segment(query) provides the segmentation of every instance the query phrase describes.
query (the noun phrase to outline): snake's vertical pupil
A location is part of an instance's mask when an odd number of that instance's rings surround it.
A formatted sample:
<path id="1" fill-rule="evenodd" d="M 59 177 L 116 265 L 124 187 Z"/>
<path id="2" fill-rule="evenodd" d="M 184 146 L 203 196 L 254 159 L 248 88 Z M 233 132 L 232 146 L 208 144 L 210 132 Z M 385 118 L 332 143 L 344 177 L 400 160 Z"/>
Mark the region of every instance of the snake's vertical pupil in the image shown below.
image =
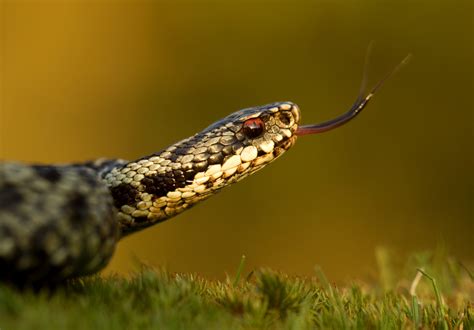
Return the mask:
<path id="1" fill-rule="evenodd" d="M 259 136 L 263 133 L 264 129 L 264 123 L 262 119 L 258 118 L 254 118 L 244 121 L 242 129 L 243 129 L 243 133 L 249 138 L 255 138 Z"/>

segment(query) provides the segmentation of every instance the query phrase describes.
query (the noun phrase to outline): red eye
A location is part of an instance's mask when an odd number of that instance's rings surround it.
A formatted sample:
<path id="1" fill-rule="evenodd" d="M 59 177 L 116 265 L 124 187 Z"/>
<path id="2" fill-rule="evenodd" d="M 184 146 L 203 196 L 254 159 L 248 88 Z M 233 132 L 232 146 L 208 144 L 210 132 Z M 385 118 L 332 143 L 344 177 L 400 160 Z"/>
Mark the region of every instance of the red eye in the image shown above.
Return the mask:
<path id="1" fill-rule="evenodd" d="M 243 129 L 243 133 L 249 138 L 255 138 L 259 136 L 263 133 L 264 129 L 264 123 L 262 119 L 258 118 L 254 118 L 244 121 L 242 129 Z"/>

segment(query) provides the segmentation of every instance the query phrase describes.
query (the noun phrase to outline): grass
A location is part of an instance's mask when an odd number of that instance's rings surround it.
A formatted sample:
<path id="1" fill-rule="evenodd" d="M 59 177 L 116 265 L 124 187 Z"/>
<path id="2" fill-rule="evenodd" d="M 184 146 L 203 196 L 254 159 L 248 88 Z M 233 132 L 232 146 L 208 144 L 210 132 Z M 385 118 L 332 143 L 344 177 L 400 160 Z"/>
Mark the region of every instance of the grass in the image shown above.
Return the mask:
<path id="1" fill-rule="evenodd" d="M 439 257 L 439 253 L 424 253 L 409 258 L 404 267 L 398 266 L 387 250 L 380 249 L 376 254 L 379 267 L 377 279 L 338 286 L 331 283 L 319 268 L 315 268 L 315 276 L 310 278 L 293 277 L 267 269 L 263 269 L 245 273 L 244 257 L 240 262 L 235 276 L 224 281 L 210 281 L 193 274 L 172 274 L 163 270 L 155 270 L 145 267 L 129 278 L 117 277 L 93 277 L 73 281 L 53 292 L 21 292 L 5 286 L 0 286 L 0 329 L 145 329 L 149 328 L 166 329 L 251 329 L 260 328 L 283 329 L 306 329 L 310 328 L 343 329 L 474 329 L 474 280 L 467 266 L 447 257 Z"/>

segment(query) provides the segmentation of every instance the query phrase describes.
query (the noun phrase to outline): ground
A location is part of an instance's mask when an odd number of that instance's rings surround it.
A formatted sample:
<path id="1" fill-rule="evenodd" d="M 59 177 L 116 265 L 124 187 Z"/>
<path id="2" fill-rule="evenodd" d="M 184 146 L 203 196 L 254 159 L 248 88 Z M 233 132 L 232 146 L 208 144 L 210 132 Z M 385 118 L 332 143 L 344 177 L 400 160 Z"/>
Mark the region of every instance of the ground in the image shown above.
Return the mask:
<path id="1" fill-rule="evenodd" d="M 322 270 L 316 266 L 313 277 L 305 278 L 294 277 L 266 269 L 246 272 L 243 259 L 236 273 L 224 281 L 211 281 L 194 274 L 177 274 L 145 267 L 129 277 L 93 277 L 76 280 L 54 290 L 36 292 L 19 290 L 0 284 L 0 329 L 137 329 L 141 328 L 174 329 L 254 329 L 259 328 L 282 329 L 306 329 L 310 328 L 341 329 L 474 329 L 474 280 L 468 266 L 454 259 L 445 257 L 440 258 L 430 252 L 411 257 L 404 267 L 396 267 L 384 249 L 376 252 L 379 267 L 377 279 L 337 285 L 328 281 Z"/>

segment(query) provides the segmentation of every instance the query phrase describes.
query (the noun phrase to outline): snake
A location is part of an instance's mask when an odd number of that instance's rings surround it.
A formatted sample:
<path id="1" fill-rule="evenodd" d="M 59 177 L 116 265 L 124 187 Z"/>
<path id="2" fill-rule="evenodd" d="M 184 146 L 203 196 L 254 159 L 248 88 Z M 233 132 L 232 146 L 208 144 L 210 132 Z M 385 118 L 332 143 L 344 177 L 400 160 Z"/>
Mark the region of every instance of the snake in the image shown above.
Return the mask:
<path id="1" fill-rule="evenodd" d="M 365 73 L 361 91 L 351 108 L 340 116 L 318 124 L 300 125 L 301 111 L 294 102 L 279 102 L 239 110 L 217 121 L 198 133 L 182 140 L 162 150 L 132 161 L 120 159 L 99 159 L 87 162 L 61 165 L 28 164 L 4 160 L 0 164 L 0 281 L 22 286 L 50 285 L 64 282 L 70 279 L 96 273 L 108 264 L 120 239 L 143 229 L 170 219 L 215 194 L 223 188 L 237 182 L 258 171 L 280 157 L 294 145 L 298 137 L 328 131 L 347 123 L 359 114 L 386 79 L 381 80 L 373 89 L 365 93 Z"/>

